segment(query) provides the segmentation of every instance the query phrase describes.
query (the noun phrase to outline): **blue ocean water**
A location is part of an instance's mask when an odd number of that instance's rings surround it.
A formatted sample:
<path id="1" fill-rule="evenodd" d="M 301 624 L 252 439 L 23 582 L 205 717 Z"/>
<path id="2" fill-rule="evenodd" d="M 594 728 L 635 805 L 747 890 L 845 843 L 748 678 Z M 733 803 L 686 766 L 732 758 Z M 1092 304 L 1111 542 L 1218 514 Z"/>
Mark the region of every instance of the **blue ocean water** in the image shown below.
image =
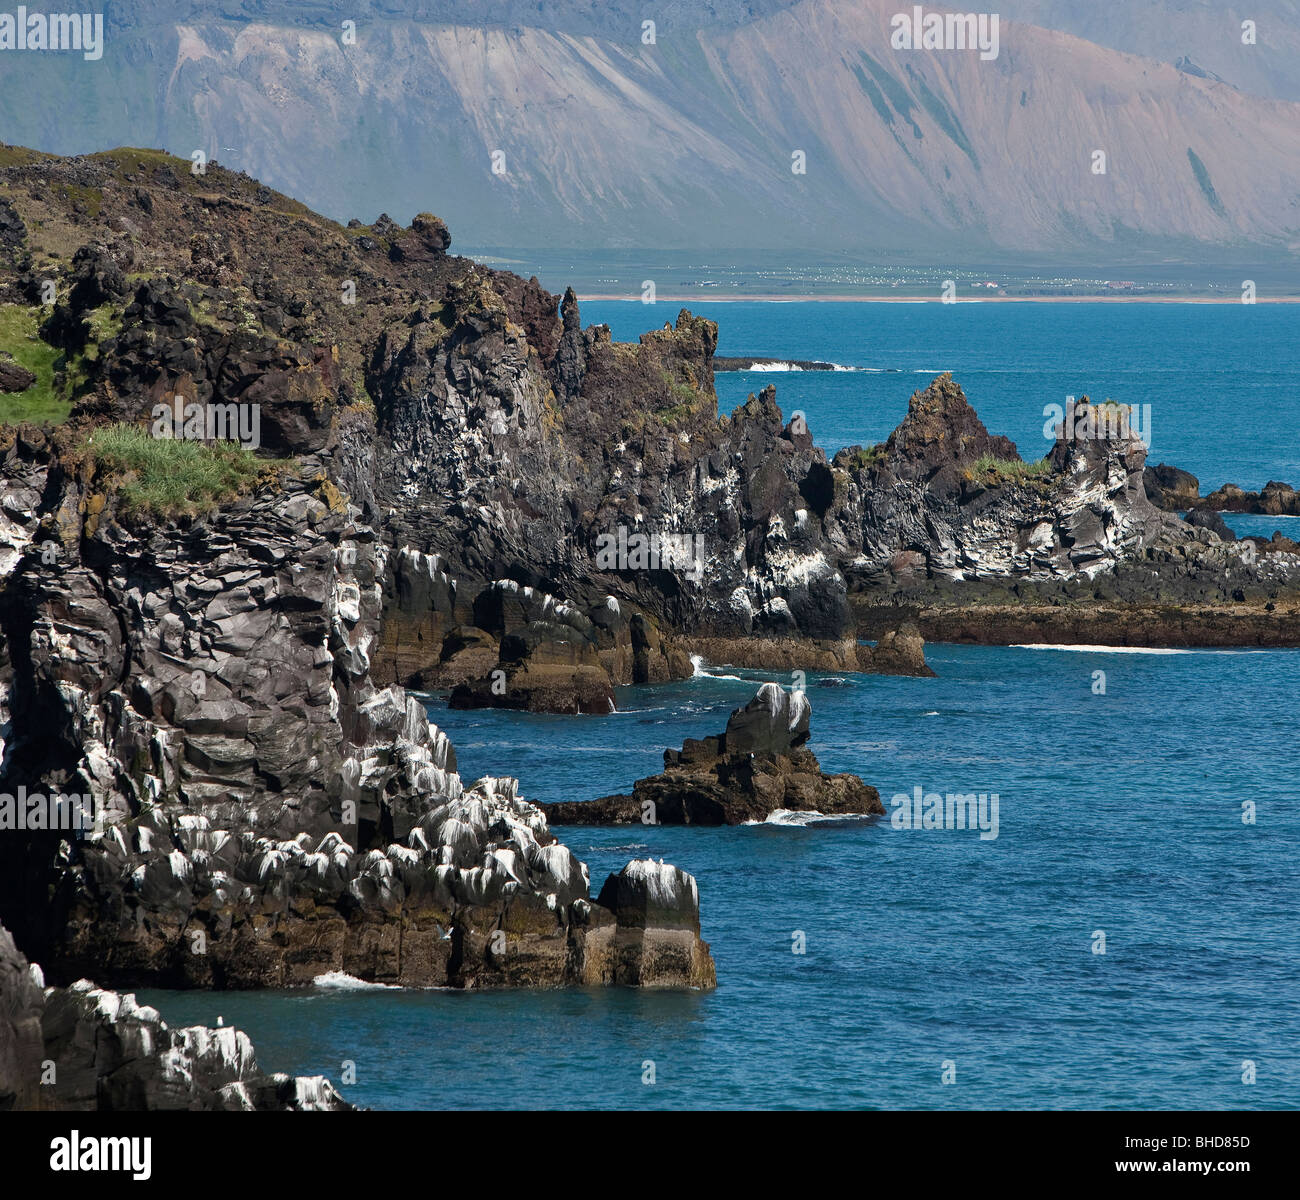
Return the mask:
<path id="1" fill-rule="evenodd" d="M 632 990 L 475 994 L 441 992 L 147 993 L 169 1020 L 232 1021 L 252 1034 L 263 1062 L 282 1070 L 339 1075 L 344 1059 L 356 1063 L 355 1102 L 381 1108 L 532 1107 L 1300 1107 L 1300 1008 L 1297 1004 L 1300 743 L 1293 728 L 1300 659 L 1292 652 L 1107 653 L 932 645 L 935 680 L 850 675 L 831 687 L 810 676 L 815 748 L 826 770 L 855 770 L 889 798 L 912 790 L 998 793 L 998 837 L 984 841 L 973 831 L 895 829 L 887 817 L 866 824 L 715 829 L 571 827 L 558 832 L 590 866 L 594 888 L 632 857 L 661 857 L 695 873 L 720 984 L 713 994 L 640 993 Z M 497 712 L 429 711 L 454 740 L 465 777 L 513 772 L 533 800 L 583 799 L 622 789 L 659 766 L 662 749 L 718 730 L 763 676 L 717 669 L 714 677 L 622 692 L 617 716 L 568 718 Z M 956 1064 L 956 1084 L 940 1084 L 944 1062 Z M 1256 1083 L 1241 1083 L 1245 1061 L 1256 1063 Z M 806 954 L 793 954 L 795 930 L 805 933 Z M 654 1061 L 656 1083 L 641 1082 L 645 1061 Z M 1094 694 L 1095 671 L 1105 671 L 1105 695 Z M 1255 805 L 1255 824 L 1243 823 L 1243 803 Z"/>
<path id="2" fill-rule="evenodd" d="M 951 370 L 990 431 L 1011 437 L 1026 460 L 1037 460 L 1052 447 L 1044 432 L 1044 406 L 1082 395 L 1150 408 L 1150 462 L 1171 462 L 1197 475 L 1205 493 L 1228 481 L 1255 490 L 1272 478 L 1300 487 L 1300 310 L 1290 305 L 1222 305 L 1125 302 L 803 303 L 735 302 L 691 304 L 692 311 L 719 322 L 719 354 L 828 361 L 861 369 L 850 372 L 747 372 L 718 375 L 719 407 L 727 413 L 750 394 L 773 382 L 783 413 L 805 412 L 813 438 L 830 455 L 846 445 L 882 442 L 904 417 L 910 395 L 941 371 Z M 584 322 L 608 323 L 616 339 L 633 341 L 643 332 L 675 318 L 681 304 L 589 300 L 580 307 Z"/>
<path id="3" fill-rule="evenodd" d="M 890 798 L 913 791 L 998 793 L 997 838 L 970 831 L 896 829 L 888 818 L 856 824 L 705 829 L 571 827 L 558 832 L 590 866 L 594 889 L 632 857 L 663 857 L 698 877 L 703 929 L 717 962 L 719 987 L 712 993 L 644 993 L 629 989 L 464 994 L 371 989 L 288 993 L 141 993 L 173 1023 L 226 1021 L 250 1032 L 266 1067 L 341 1079 L 345 1061 L 356 1065 L 348 1098 L 374 1108 L 543 1107 L 1300 1108 L 1300 885 L 1300 745 L 1293 715 L 1300 665 L 1296 652 L 1127 652 L 930 645 L 936 679 L 809 676 L 814 748 L 826 770 L 853 770 Z M 704 308 L 724 320 L 722 350 L 894 367 L 900 372 L 720 377 L 727 406 L 772 377 L 786 409 L 802 406 L 825 446 L 884 438 L 932 369 L 952 367 L 990 427 L 1036 448 L 1041 404 L 1063 389 L 1153 402 L 1156 453 L 1216 483 L 1300 482 L 1292 413 L 1300 364 L 1285 309 L 1148 305 L 731 305 Z M 513 773 L 532 800 L 584 799 L 627 789 L 685 737 L 716 733 L 764 675 L 718 667 L 685 683 L 623 690 L 617 715 L 584 718 L 451 710 L 431 699 L 429 716 L 452 736 L 464 778 Z M 629 338 L 648 324 L 643 306 L 583 305 L 584 317 Z M 1261 522 L 1291 533 L 1287 518 L 1233 518 Z"/>

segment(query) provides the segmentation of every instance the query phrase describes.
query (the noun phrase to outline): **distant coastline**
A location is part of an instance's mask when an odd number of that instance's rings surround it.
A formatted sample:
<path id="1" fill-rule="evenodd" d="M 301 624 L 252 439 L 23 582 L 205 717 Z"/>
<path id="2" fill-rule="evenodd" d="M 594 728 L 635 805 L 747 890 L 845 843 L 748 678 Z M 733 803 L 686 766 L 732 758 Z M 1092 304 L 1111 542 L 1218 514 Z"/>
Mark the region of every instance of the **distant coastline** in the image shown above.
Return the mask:
<path id="1" fill-rule="evenodd" d="M 660 294 L 655 303 L 702 303 L 769 302 L 790 303 L 813 302 L 858 303 L 946 303 L 940 297 L 918 296 L 835 294 L 805 294 L 797 295 L 762 293 L 739 295 L 718 295 L 705 292 Z M 963 304 L 1008 303 L 1119 303 L 1237 305 L 1242 303 L 1239 297 L 1155 296 L 1129 295 L 1099 296 L 984 296 L 958 299 L 947 303 Z M 615 302 L 643 303 L 637 295 L 577 292 L 579 302 Z M 1300 304 L 1300 295 L 1277 297 L 1257 297 L 1256 304 Z"/>

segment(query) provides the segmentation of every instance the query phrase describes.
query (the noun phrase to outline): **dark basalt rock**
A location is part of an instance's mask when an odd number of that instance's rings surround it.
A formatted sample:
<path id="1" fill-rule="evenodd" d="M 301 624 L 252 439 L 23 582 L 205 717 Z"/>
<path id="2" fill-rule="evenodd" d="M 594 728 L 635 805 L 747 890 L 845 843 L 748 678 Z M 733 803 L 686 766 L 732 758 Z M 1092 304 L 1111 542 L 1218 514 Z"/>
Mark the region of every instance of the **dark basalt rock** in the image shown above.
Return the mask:
<path id="1" fill-rule="evenodd" d="M 1046 458 L 1031 468 L 1022 462 L 1008 441 L 989 437 L 950 377 L 941 375 L 911 401 L 908 417 L 883 448 L 867 454 L 855 448 L 838 453 L 834 463 L 851 476 L 850 498 L 862 515 L 864 556 L 847 567 L 856 589 L 866 591 L 938 581 L 1092 579 L 1137 556 L 1163 537 L 1187 542 L 1191 532 L 1173 516 L 1162 513 L 1147 500 L 1144 484 L 1145 446 L 1128 427 L 1125 410 L 1118 406 L 1092 406 L 1084 396 L 1073 412 L 1077 423 L 1095 424 L 1095 436 L 1067 436 L 1063 429 Z M 986 455 L 995 461 L 993 466 L 979 464 Z"/>
<path id="2" fill-rule="evenodd" d="M 0 393 L 19 393 L 25 391 L 35 383 L 37 379 L 36 375 L 10 358 L 0 357 Z"/>
<path id="3" fill-rule="evenodd" d="M 552 595 L 502 579 L 479 593 L 472 607 L 474 626 L 458 626 L 446 635 L 438 668 L 424 677 L 453 688 L 449 701 L 452 708 L 497 707 L 541 712 L 605 714 L 615 710 L 613 687 L 689 677 L 693 670 L 688 654 L 663 643 L 653 622 L 638 612 L 628 616 L 612 596 L 584 612 Z"/>
<path id="4" fill-rule="evenodd" d="M 332 971 L 409 986 L 558 986 L 601 981 L 696 987 L 707 946 L 694 946 L 694 975 L 657 976 L 651 937 L 644 959 L 604 957 L 619 931 L 615 916 L 589 900 L 586 869 L 550 834 L 539 811 L 516 795 L 514 780 L 460 781 L 450 744 L 402 688 L 376 688 L 368 671 L 381 615 L 384 546 L 327 476 L 306 464 L 201 520 L 180 523 L 127 518 L 88 467 L 71 474 L 40 435 L 1 444 L 0 512 L 7 516 L 0 626 L 9 655 L 0 666 L 0 715 L 6 743 L 0 789 L 89 794 L 106 813 L 105 825 L 77 837 L 38 831 L 0 836 L 0 917 L 56 983 L 90 977 L 114 986 L 295 987 Z"/>
<path id="5" fill-rule="evenodd" d="M 963 488 L 965 470 L 983 456 L 990 455 L 1000 459 L 1019 462 L 1020 456 L 1010 439 L 990 434 L 949 372 L 942 373 L 925 390 L 915 392 L 909 402 L 906 418 L 891 434 L 885 445 L 883 471 L 895 480 L 925 484 L 939 497 L 959 494 Z"/>
<path id="6" fill-rule="evenodd" d="M 1193 508 L 1186 512 L 1185 521 L 1193 527 L 1209 529 L 1224 541 L 1236 541 L 1236 535 L 1223 519 L 1218 510 L 1204 507 L 1202 508 Z"/>
<path id="7" fill-rule="evenodd" d="M 750 703 L 733 713 L 722 736 L 687 740 L 680 751 L 665 751 L 663 773 L 635 782 L 633 795 L 611 796 L 588 802 L 565 802 L 539 805 L 555 824 L 656 824 L 733 825 L 763 821 L 779 810 L 809 811 L 830 815 L 878 815 L 885 812 L 876 790 L 850 774 L 826 776 L 806 744 L 810 736 L 811 704 L 802 692 L 787 693 L 774 683 L 764 684 Z"/>
<path id="8" fill-rule="evenodd" d="M 1236 485 L 1228 483 L 1199 501 L 1197 506 L 1211 510 L 1269 515 L 1300 515 L 1300 493 L 1286 483 L 1270 480 L 1259 493 L 1245 491 Z"/>
<path id="9" fill-rule="evenodd" d="M 1199 480 L 1189 472 L 1163 463 L 1144 468 L 1144 485 L 1148 497 L 1155 506 L 1170 512 L 1180 512 L 1194 508 L 1200 503 Z"/>
<path id="10" fill-rule="evenodd" d="M 556 713 L 608 713 L 616 710 L 610 675 L 602 664 L 595 639 L 561 622 L 537 621 L 505 636 L 500 645 L 498 664 L 488 674 L 456 687 L 450 695 L 449 704 L 452 709 L 494 707 Z"/>
<path id="11" fill-rule="evenodd" d="M 339 1111 L 352 1109 L 326 1078 L 262 1074 L 248 1036 L 233 1027 L 171 1029 L 154 1008 L 139 1005 L 133 995 L 119 995 L 81 979 L 67 988 L 44 987 L 42 973 L 17 950 L 7 929 L 0 925 L 0 1111 L 193 1111 L 198 1110 Z"/>

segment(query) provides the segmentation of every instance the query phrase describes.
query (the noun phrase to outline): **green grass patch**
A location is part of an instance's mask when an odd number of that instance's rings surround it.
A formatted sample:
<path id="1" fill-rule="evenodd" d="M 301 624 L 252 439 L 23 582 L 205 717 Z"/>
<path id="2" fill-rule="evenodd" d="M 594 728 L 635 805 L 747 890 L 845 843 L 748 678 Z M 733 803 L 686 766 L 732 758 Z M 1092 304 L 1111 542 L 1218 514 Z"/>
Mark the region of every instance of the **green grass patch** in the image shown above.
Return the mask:
<path id="1" fill-rule="evenodd" d="M 1017 460 L 1001 459 L 991 454 L 985 454 L 975 461 L 971 469 L 973 475 L 993 474 L 999 481 L 1019 482 L 1043 476 L 1051 471 L 1050 465 L 1045 458 L 1032 463 L 1027 463 Z"/>
<path id="2" fill-rule="evenodd" d="M 886 456 L 885 444 L 878 444 L 870 447 L 854 447 L 848 457 L 848 465 L 850 469 L 866 470 L 883 461 Z"/>
<path id="3" fill-rule="evenodd" d="M 43 310 L 19 305 L 0 305 L 0 349 L 9 353 L 15 361 L 36 375 L 37 381 L 22 393 L 0 393 L 0 424 L 18 424 L 24 422 L 58 425 L 66 419 L 72 406 L 55 387 L 55 366 L 61 352 L 39 338 L 37 329 L 44 314 Z"/>
<path id="4" fill-rule="evenodd" d="M 24 147 L 0 143 L 0 169 L 15 166 L 25 166 L 51 160 L 54 156 Z"/>
<path id="5" fill-rule="evenodd" d="M 213 511 L 223 503 L 251 491 L 258 483 L 288 465 L 284 460 L 260 460 L 252 450 L 230 442 L 207 443 L 154 437 L 144 427 L 121 424 L 95 430 L 85 447 L 119 499 L 123 512 L 160 517 L 193 516 Z"/>

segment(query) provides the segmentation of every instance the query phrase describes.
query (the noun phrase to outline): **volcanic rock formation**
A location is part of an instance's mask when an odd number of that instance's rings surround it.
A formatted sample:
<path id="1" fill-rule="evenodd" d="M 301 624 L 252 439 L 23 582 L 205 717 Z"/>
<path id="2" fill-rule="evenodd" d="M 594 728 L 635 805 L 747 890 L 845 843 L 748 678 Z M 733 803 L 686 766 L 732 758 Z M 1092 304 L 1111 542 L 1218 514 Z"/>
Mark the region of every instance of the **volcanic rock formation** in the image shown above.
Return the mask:
<path id="1" fill-rule="evenodd" d="M 685 741 L 680 751 L 666 750 L 663 773 L 636 781 L 632 795 L 610 796 L 588 802 L 566 802 L 539 805 L 556 824 L 655 824 L 732 825 L 764 821 L 778 811 L 816 812 L 825 815 L 878 815 L 884 812 L 877 791 L 852 774 L 825 775 L 809 748 L 811 704 L 803 691 L 785 692 L 775 683 L 765 683 L 747 705 L 733 712 L 722 735 Z"/>
<path id="2" fill-rule="evenodd" d="M 264 1074 L 259 1068 L 248 1036 L 233 1027 L 169 1028 L 155 1008 L 139 1005 L 133 995 L 102 990 L 84 978 L 65 988 L 45 987 L 41 970 L 18 951 L 8 930 L 0 925 L 0 1111 L 25 1110 L 65 1111 L 254 1110 L 263 1111 L 346 1110 L 351 1108 L 326 1078 Z"/>

